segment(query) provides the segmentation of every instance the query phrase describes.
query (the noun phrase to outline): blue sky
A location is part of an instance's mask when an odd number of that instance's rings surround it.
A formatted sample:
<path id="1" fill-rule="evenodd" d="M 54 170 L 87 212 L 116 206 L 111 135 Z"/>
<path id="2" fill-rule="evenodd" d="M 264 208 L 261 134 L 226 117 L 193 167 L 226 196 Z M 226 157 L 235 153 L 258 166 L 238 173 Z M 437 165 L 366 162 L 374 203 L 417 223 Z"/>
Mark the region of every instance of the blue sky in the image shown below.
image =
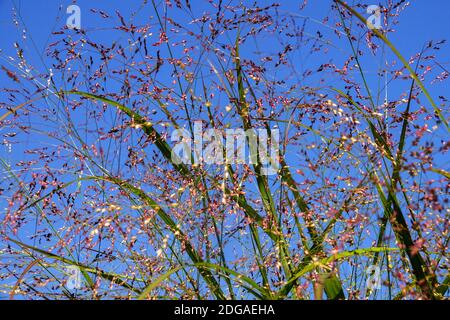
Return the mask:
<path id="1" fill-rule="evenodd" d="M 0 0 L 0 26 L 1 30 L 0 45 L 2 59 L 15 54 L 13 43 L 22 38 L 22 32 L 12 24 L 12 7 L 18 12 L 19 19 L 26 27 L 27 40 L 24 44 L 27 60 L 39 70 L 45 70 L 42 59 L 45 55 L 45 47 L 55 40 L 55 36 L 50 35 L 52 31 L 59 30 L 65 23 L 68 16 L 64 10 L 74 1 L 50 0 L 41 1 L 29 0 Z M 418 52 L 427 41 L 446 39 L 450 30 L 447 23 L 450 10 L 450 2 L 442 0 L 427 1 L 423 0 L 416 0 L 402 13 L 399 25 L 395 26 L 396 32 L 389 35 L 390 39 L 407 59 L 412 55 Z M 103 10 L 113 16 L 116 9 L 120 11 L 126 19 L 130 17 L 132 12 L 139 12 L 135 19 L 137 25 L 155 15 L 148 4 L 146 10 L 139 10 L 141 0 L 100 0 L 92 1 L 82 0 L 74 2 L 81 7 L 81 15 L 82 27 L 94 31 L 89 34 L 94 35 L 103 42 L 126 41 L 126 39 L 117 39 L 118 32 L 112 32 L 108 27 L 103 25 L 104 21 L 90 11 L 91 8 Z M 310 25 L 312 30 L 317 24 L 317 30 L 328 31 L 323 26 L 315 22 L 323 19 L 331 10 L 331 0 L 321 0 L 319 1 L 310 1 L 304 10 L 300 11 L 298 7 L 299 1 L 282 1 L 279 10 L 312 18 Z M 437 60 L 448 69 L 450 65 L 450 50 L 448 45 L 443 47 Z M 202 12 L 206 8 L 203 1 L 195 1 L 193 7 L 195 14 Z M 351 52 L 347 42 L 343 42 L 338 45 L 346 55 Z M 443 94 L 438 85 L 430 88 L 435 95 Z M 271 1 L 257 1 L 261 5 L 273 3 Z M 371 4 L 377 2 L 368 0 L 364 3 Z M 184 19 L 180 15 L 174 19 Z M 373 64 L 375 70 L 379 65 Z M 311 61 L 316 64 L 322 61 Z M 1 74 L 0 79 L 6 75 Z M 371 66 L 366 66 L 367 71 Z M 336 59 L 337 55 L 331 57 Z"/>
<path id="2" fill-rule="evenodd" d="M 55 39 L 50 32 L 58 30 L 65 24 L 67 16 L 66 7 L 74 1 L 50 0 L 39 1 L 35 0 L 0 0 L 0 65 L 4 63 L 9 55 L 15 55 L 14 42 L 24 43 L 24 49 L 27 54 L 26 58 L 31 65 L 35 66 L 37 71 L 44 71 L 49 61 L 45 56 L 45 47 Z M 402 13 L 399 25 L 395 26 L 396 32 L 389 35 L 390 39 L 396 46 L 406 59 L 418 52 L 428 40 L 440 40 L 448 38 L 450 28 L 448 24 L 450 9 L 450 1 L 440 0 L 429 1 L 421 0 L 412 0 L 413 4 Z M 91 8 L 101 9 L 113 16 L 115 10 L 120 11 L 127 21 L 132 12 L 138 10 L 141 0 L 81 0 L 75 2 L 82 9 L 81 18 L 82 28 L 97 30 L 93 34 L 102 42 L 122 41 L 126 44 L 127 38 L 116 39 L 117 32 L 112 33 L 99 17 L 90 12 Z M 332 1 L 326 0 L 310 1 L 305 10 L 299 12 L 298 7 L 299 1 L 280 1 L 283 5 L 279 8 L 285 12 L 296 13 L 310 17 L 311 21 L 321 21 L 326 15 L 330 13 Z M 12 24 L 12 7 L 18 12 L 21 23 L 25 25 L 27 38 L 25 42 L 21 41 L 22 33 Z M 437 59 L 445 68 L 450 69 L 450 50 L 447 44 L 439 53 Z M 448 93 L 448 88 L 444 85 L 430 86 L 430 91 L 433 96 L 444 95 Z M 136 25 L 152 16 L 154 12 L 139 11 L 136 20 Z M 370 56 L 363 60 L 368 65 L 366 69 L 376 71 L 379 66 L 379 61 L 370 62 Z M 347 41 L 336 44 L 343 50 L 342 57 L 349 55 L 350 51 Z M 390 94 L 396 95 L 407 89 L 399 87 L 390 87 Z M 318 67 L 323 61 L 313 58 L 309 63 Z M 205 10 L 202 5 L 196 6 L 192 0 L 195 13 Z M 0 75 L 0 82 L 8 81 L 3 71 Z M 330 59 L 342 58 L 337 51 Z M 258 1 L 260 5 L 273 3 L 271 1 Z M 260 44 L 270 46 L 270 38 Z M 324 30 L 323 26 L 317 23 L 317 30 Z M 375 1 L 366 1 L 367 4 L 375 4 Z M 388 54 L 389 59 L 394 59 L 390 53 Z M 185 19 L 181 16 L 173 18 Z M 314 30 L 314 22 L 310 28 Z"/>
<path id="3" fill-rule="evenodd" d="M 52 31 L 63 26 L 68 15 L 64 13 L 66 8 L 73 1 L 51 0 L 0 0 L 0 23 L 1 29 L 0 48 L 6 52 L 10 52 L 13 42 L 21 36 L 11 22 L 11 8 L 17 8 L 28 30 L 28 34 L 32 37 L 38 50 L 42 52 L 50 40 L 49 36 Z M 432 39 L 438 40 L 447 38 L 450 28 L 448 23 L 450 8 L 450 2 L 445 0 L 413 0 L 411 6 L 402 15 L 400 25 L 396 27 L 397 32 L 391 35 L 392 40 L 403 54 L 407 57 L 420 50 L 421 44 Z M 136 0 L 97 0 L 93 1 L 81 0 L 75 2 L 82 8 L 82 21 L 83 27 L 99 28 L 99 18 L 88 11 L 92 8 L 98 8 L 110 13 L 119 10 L 126 18 L 131 8 L 137 9 L 142 1 Z M 317 1 L 310 1 L 305 10 L 299 12 L 297 3 L 301 1 L 282 1 L 281 9 L 295 13 L 297 10 L 300 14 L 321 20 L 330 10 L 331 0 L 321 0 Z M 153 12 L 141 12 L 140 17 L 151 16 Z M 450 56 L 447 46 L 447 57 L 445 62 L 450 63 Z M 261 4 L 277 2 L 275 1 L 257 1 Z M 375 4 L 379 2 L 368 0 L 366 4 Z"/>

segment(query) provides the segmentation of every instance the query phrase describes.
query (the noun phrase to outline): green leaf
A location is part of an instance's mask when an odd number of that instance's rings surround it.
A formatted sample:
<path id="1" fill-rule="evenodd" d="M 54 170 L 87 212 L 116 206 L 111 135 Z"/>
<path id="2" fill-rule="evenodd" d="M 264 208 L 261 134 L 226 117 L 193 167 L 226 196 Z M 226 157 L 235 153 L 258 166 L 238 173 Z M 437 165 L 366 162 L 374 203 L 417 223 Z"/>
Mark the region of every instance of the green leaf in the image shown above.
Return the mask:
<path id="1" fill-rule="evenodd" d="M 434 172 L 442 175 L 448 179 L 450 179 L 450 173 L 442 169 L 433 168 L 429 169 Z"/>
<path id="2" fill-rule="evenodd" d="M 303 265 L 301 269 L 293 274 L 293 275 L 283 287 L 279 291 L 277 295 L 277 299 L 281 299 L 285 297 L 287 293 L 289 293 L 291 286 L 297 279 L 319 267 L 327 267 L 331 262 L 344 259 L 350 257 L 357 255 L 366 255 L 377 252 L 390 251 L 397 251 L 400 249 L 396 248 L 376 247 L 372 247 L 370 248 L 358 249 L 350 251 L 345 251 L 326 258 L 324 258 L 318 261 L 312 261 Z M 330 295 L 333 296 L 334 288 L 332 283 L 330 283 Z"/>

